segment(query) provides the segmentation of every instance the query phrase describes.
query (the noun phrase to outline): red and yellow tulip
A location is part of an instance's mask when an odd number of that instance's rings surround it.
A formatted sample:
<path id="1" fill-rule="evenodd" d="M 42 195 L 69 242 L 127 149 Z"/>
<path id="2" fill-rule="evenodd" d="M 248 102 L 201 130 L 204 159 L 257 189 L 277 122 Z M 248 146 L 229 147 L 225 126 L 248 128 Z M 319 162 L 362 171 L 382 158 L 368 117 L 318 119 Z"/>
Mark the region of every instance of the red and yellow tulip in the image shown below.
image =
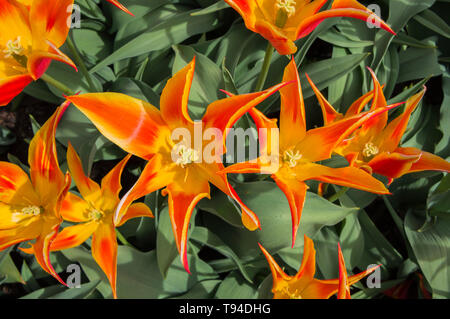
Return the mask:
<path id="1" fill-rule="evenodd" d="M 21 242 L 35 240 L 31 249 L 42 268 L 63 284 L 65 284 L 52 267 L 49 256 L 50 246 L 57 234 L 59 227 L 63 220 L 60 213 L 60 208 L 71 182 L 69 174 L 64 175 L 59 168 L 56 151 L 55 137 L 55 131 L 58 123 L 69 103 L 65 103 L 57 109 L 53 115 L 36 134 L 30 144 L 29 150 L 30 180 L 27 174 L 17 165 L 6 162 L 0 162 L 0 250 Z"/>
<path id="2" fill-rule="evenodd" d="M 381 194 L 389 193 L 383 184 L 365 172 L 354 167 L 331 168 L 314 163 L 330 158 L 336 146 L 366 121 L 376 117 L 381 113 L 386 112 L 389 108 L 377 109 L 376 111 L 355 115 L 327 126 L 313 129 L 306 131 L 305 108 L 298 72 L 293 59 L 286 68 L 284 74 L 283 81 L 294 81 L 296 85 L 290 85 L 280 89 L 281 99 L 279 138 L 279 151 L 272 149 L 272 136 L 260 137 L 260 142 L 262 150 L 259 160 L 235 164 L 224 169 L 221 173 L 268 173 L 287 197 L 290 206 L 292 217 L 292 245 L 294 245 L 307 190 L 306 180 L 315 180 L 359 189 L 370 192 Z M 257 110 L 253 108 L 250 112 L 258 129 L 265 128 L 268 132 L 277 127 L 276 119 L 269 119 Z M 266 156 L 278 156 L 279 168 L 268 167 L 265 163 L 270 162 Z"/>
<path id="3" fill-rule="evenodd" d="M 107 276 L 113 291 L 113 296 L 117 299 L 116 288 L 117 258 L 117 244 L 115 228 L 122 225 L 131 218 L 146 216 L 153 217 L 151 210 L 143 203 L 136 203 L 129 206 L 119 220 L 115 222 L 114 213 L 120 201 L 119 194 L 121 187 L 120 179 L 124 168 L 131 155 L 129 155 L 119 163 L 103 178 L 100 186 L 84 174 L 81 162 L 73 147 L 69 144 L 67 155 L 68 166 L 71 174 L 83 199 L 69 192 L 62 204 L 61 213 L 62 219 L 79 224 L 64 228 L 56 237 L 50 247 L 51 252 L 75 247 L 83 243 L 92 235 L 92 254 L 97 263 Z"/>
<path id="4" fill-rule="evenodd" d="M 409 173 L 431 170 L 450 172 L 450 163 L 436 155 L 411 147 L 404 148 L 399 146 L 403 135 L 406 130 L 411 114 L 418 106 L 425 93 L 426 89 L 424 89 L 407 100 L 402 114 L 388 123 L 388 114 L 386 113 L 366 123 L 349 138 L 341 142 L 335 151 L 346 157 L 351 166 L 358 167 L 370 173 L 375 173 L 385 176 L 389 179 L 389 185 L 395 179 Z M 326 125 L 332 125 L 336 120 L 348 118 L 360 113 L 367 104 L 372 100 L 370 111 L 386 108 L 387 103 L 382 88 L 373 71 L 369 69 L 372 75 L 374 86 L 373 90 L 360 98 L 351 105 L 345 115 L 338 113 L 327 101 L 310 80 L 310 82 L 321 104 Z"/>
<path id="5" fill-rule="evenodd" d="M 314 244 L 312 240 L 305 235 L 304 238 L 304 247 L 302 263 L 300 268 L 295 276 L 291 276 L 287 275 L 268 252 L 260 245 L 259 245 L 269 264 L 273 278 L 273 286 L 272 291 L 274 295 L 274 299 L 327 299 L 338 292 L 337 299 L 350 299 L 350 286 L 354 284 L 377 269 L 378 265 L 358 274 L 348 277 L 340 246 L 338 246 L 339 254 L 339 278 L 330 280 L 321 280 L 314 278 L 316 265 Z"/>
<path id="6" fill-rule="evenodd" d="M 222 154 L 216 154 L 213 162 L 202 160 L 202 152 L 210 142 L 203 139 L 199 148 L 190 141 L 172 139 L 172 132 L 178 129 L 185 129 L 195 138 L 195 131 L 200 126 L 203 132 L 210 128 L 219 130 L 224 138 L 220 143 L 225 142 L 226 129 L 232 127 L 239 118 L 259 103 L 281 88 L 285 84 L 280 84 L 262 92 L 241 95 L 216 101 L 209 105 L 201 122 L 194 123 L 188 113 L 188 98 L 194 74 L 195 59 L 174 75 L 167 83 L 161 95 L 160 110 L 148 103 L 122 94 L 112 93 L 86 94 L 66 98 L 76 105 L 96 126 L 102 134 L 126 151 L 149 161 L 135 185 L 123 198 L 116 215 L 116 220 L 120 220 L 125 207 L 135 199 L 165 187 L 161 194 L 168 195 L 169 210 L 173 231 L 184 267 L 189 272 L 187 258 L 187 240 L 190 218 L 194 208 L 199 200 L 210 197 L 209 182 L 238 201 L 242 208 L 242 221 L 248 228 L 255 229 L 260 226 L 256 215 L 242 203 L 225 176 L 216 174 L 224 168 L 221 159 Z"/>
<path id="7" fill-rule="evenodd" d="M 295 53 L 297 48 L 294 42 L 295 41 L 310 34 L 321 22 L 328 18 L 339 17 L 350 17 L 367 21 L 371 21 L 391 33 L 395 34 L 393 30 L 382 20 L 372 12 L 355 0 L 334 0 L 331 9 L 319 12 L 328 0 L 224 0 L 243 17 L 245 24 L 248 29 L 261 35 L 269 41 L 279 54 L 286 55 Z"/>
<path id="8" fill-rule="evenodd" d="M 27 5 L 14 0 L 0 0 L 0 106 L 6 105 L 26 87 L 31 82 L 40 78 L 46 71 L 52 60 L 61 61 L 77 69 L 73 62 L 63 53 L 59 49 L 65 41 L 69 30 L 68 22 L 73 4 L 73 0 L 63 0 L 55 1 L 39 0 L 27 1 Z"/>

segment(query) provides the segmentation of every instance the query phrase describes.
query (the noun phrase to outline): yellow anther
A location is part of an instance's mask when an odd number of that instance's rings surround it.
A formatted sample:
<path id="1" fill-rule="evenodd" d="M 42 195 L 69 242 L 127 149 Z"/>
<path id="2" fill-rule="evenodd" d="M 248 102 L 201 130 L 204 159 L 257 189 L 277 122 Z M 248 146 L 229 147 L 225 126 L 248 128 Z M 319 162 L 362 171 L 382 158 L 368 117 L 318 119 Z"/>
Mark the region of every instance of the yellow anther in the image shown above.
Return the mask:
<path id="1" fill-rule="evenodd" d="M 298 151 L 294 152 L 293 150 L 289 150 L 284 152 L 284 161 L 289 163 L 289 166 L 292 168 L 296 166 L 298 161 L 302 158 L 302 154 Z"/>
<path id="2" fill-rule="evenodd" d="M 290 17 L 295 14 L 296 10 L 296 2 L 293 0 L 277 0 L 276 4 L 275 5 L 277 9 L 282 10 L 286 13 L 287 17 Z"/>
<path id="3" fill-rule="evenodd" d="M 27 215 L 33 215 L 35 216 L 40 215 L 41 211 L 41 210 L 38 206 L 32 205 L 30 206 L 28 206 L 21 209 L 20 213 Z"/>
<path id="4" fill-rule="evenodd" d="M 366 158 L 370 158 L 378 154 L 379 152 L 379 148 L 371 142 L 367 143 L 366 143 L 362 152 L 363 156 Z"/>
<path id="5" fill-rule="evenodd" d="M 176 145 L 177 149 L 175 150 L 176 156 L 176 164 L 179 165 L 184 168 L 185 166 L 186 165 L 195 162 L 199 159 L 199 155 L 197 151 L 193 149 L 189 148 L 184 145 Z"/>
<path id="6" fill-rule="evenodd" d="M 88 213 L 89 219 L 97 221 L 101 219 L 104 215 L 102 212 L 96 209 L 92 208 Z"/>
<path id="7" fill-rule="evenodd" d="M 24 49 L 21 43 L 21 38 L 19 35 L 16 40 L 9 40 L 6 45 L 6 49 L 2 50 L 5 54 L 4 58 L 9 58 L 15 56 L 19 56 L 23 55 Z"/>

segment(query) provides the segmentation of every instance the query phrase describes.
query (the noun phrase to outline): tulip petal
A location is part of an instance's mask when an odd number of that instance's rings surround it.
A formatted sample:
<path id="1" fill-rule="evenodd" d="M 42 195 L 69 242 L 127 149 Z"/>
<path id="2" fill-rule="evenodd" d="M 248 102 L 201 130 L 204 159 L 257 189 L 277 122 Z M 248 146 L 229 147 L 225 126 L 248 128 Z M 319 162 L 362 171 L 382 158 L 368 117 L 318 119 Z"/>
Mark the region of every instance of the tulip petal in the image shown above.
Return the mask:
<path id="1" fill-rule="evenodd" d="M 350 291 L 348 281 L 348 277 L 344 259 L 341 249 L 340 245 L 338 243 L 338 247 L 339 269 L 339 283 L 337 299 L 351 299 Z"/>
<path id="2" fill-rule="evenodd" d="M 42 221 L 34 219 L 33 224 L 27 225 L 30 227 L 18 227 L 15 229 L 0 230 L 0 251 L 5 249 L 11 246 L 25 241 L 32 240 L 38 237 L 40 232 L 41 222 Z"/>
<path id="3" fill-rule="evenodd" d="M 398 152 L 390 153 L 385 152 L 381 153 L 372 159 L 368 164 L 374 172 L 387 177 L 392 180 L 393 179 L 398 178 L 405 174 L 409 172 L 413 164 L 419 160 L 421 156 L 420 154 L 403 154 Z"/>
<path id="4" fill-rule="evenodd" d="M 35 192 L 27 174 L 17 165 L 7 162 L 0 162 L 0 202 L 15 205 L 22 204 L 22 205 L 27 203 L 31 205 L 35 203 L 39 202 L 39 197 Z"/>
<path id="5" fill-rule="evenodd" d="M 203 118 L 206 128 L 214 128 L 219 130 L 222 132 L 227 132 L 226 130 L 232 127 L 239 118 L 247 112 L 286 85 L 288 83 L 282 83 L 260 92 L 247 94 L 237 95 L 216 101 L 209 105 Z M 223 135 L 224 149 L 226 149 L 226 134 Z"/>
<path id="6" fill-rule="evenodd" d="M 436 155 L 414 148 L 397 148 L 394 152 L 402 154 L 406 156 L 421 156 L 418 160 L 412 164 L 408 172 L 408 173 L 417 172 L 428 170 L 447 172 L 450 172 L 450 163 L 442 158 Z"/>
<path id="7" fill-rule="evenodd" d="M 382 142 L 381 147 L 382 151 L 391 152 L 395 150 L 399 144 L 405 132 L 410 118 L 412 113 L 418 106 L 426 91 L 425 87 L 421 92 L 411 97 L 406 103 L 405 108 L 403 113 L 388 124 L 383 132 L 380 137 Z"/>
<path id="8" fill-rule="evenodd" d="M 324 121 L 324 125 L 326 125 L 342 118 L 342 114 L 338 113 L 334 108 L 326 99 L 320 91 L 315 85 L 307 74 L 305 74 L 318 100 L 322 110 Z"/>
<path id="9" fill-rule="evenodd" d="M 374 94 L 374 90 L 372 90 L 359 98 L 350 106 L 345 114 L 345 117 L 347 117 L 359 114 L 364 108 L 373 98 Z M 384 86 L 384 85 L 380 86 L 383 90 Z"/>
<path id="10" fill-rule="evenodd" d="M 160 154 L 156 154 L 146 165 L 139 178 L 133 186 L 123 197 L 117 206 L 114 220 L 115 224 L 119 224 L 119 222 L 122 218 L 130 204 L 137 199 L 153 192 L 166 186 L 174 180 L 175 176 L 175 172 L 169 167 L 164 167 L 162 164 L 162 157 Z"/>
<path id="11" fill-rule="evenodd" d="M 261 159 L 265 158 L 274 160 L 275 158 L 279 158 L 280 141 L 280 132 L 278 128 L 276 119 L 270 119 L 265 116 L 262 112 L 254 108 L 249 111 L 250 116 L 252 117 L 258 130 L 258 136 L 260 147 L 260 153 Z M 267 161 L 259 161 L 262 163 L 267 163 Z"/>
<path id="12" fill-rule="evenodd" d="M 314 278 L 315 272 L 316 257 L 316 252 L 314 248 L 314 243 L 308 236 L 304 235 L 304 244 L 303 255 L 300 269 L 295 276 L 296 279 L 301 279 L 299 278 L 311 280 Z"/>
<path id="13" fill-rule="evenodd" d="M 204 164 L 200 166 L 200 171 L 204 171 L 203 177 L 217 187 L 223 192 L 234 199 L 239 205 L 241 209 L 241 216 L 243 224 L 246 228 L 252 231 L 260 228 L 260 223 L 259 219 L 255 213 L 246 205 L 243 202 L 240 198 L 237 193 L 228 181 L 224 167 L 222 163 L 214 163 L 210 164 Z"/>
<path id="14" fill-rule="evenodd" d="M 386 188 L 383 183 L 379 181 L 361 169 L 354 167 L 333 168 L 313 163 L 307 163 L 309 164 L 299 165 L 296 169 L 298 178 L 303 180 L 310 179 L 316 180 L 327 183 L 360 189 L 361 190 L 378 194 L 389 194 L 389 192 Z"/>
<path id="15" fill-rule="evenodd" d="M 116 0 L 106 0 L 109 2 L 114 5 L 118 8 L 127 13 L 133 16 L 135 15 L 129 11 L 126 7 Z"/>
<path id="16" fill-rule="evenodd" d="M 326 126 L 313 129 L 308 131 L 305 137 L 296 147 L 301 152 L 304 159 L 314 162 L 330 158 L 333 152 L 341 142 L 362 125 L 363 125 L 370 120 L 379 116 L 391 109 L 396 107 L 402 103 L 399 103 L 372 111 L 363 113 L 337 121 Z M 321 145 L 321 147 L 311 147 L 315 145 Z"/>
<path id="17" fill-rule="evenodd" d="M 73 226 L 66 227 L 60 232 L 58 234 L 51 244 L 50 249 L 52 251 L 57 251 L 72 248 L 80 245 L 86 241 L 94 232 L 98 226 L 98 222 L 94 221 L 90 221 L 90 222 L 78 224 Z"/>
<path id="18" fill-rule="evenodd" d="M 28 61 L 27 66 L 29 73 L 34 80 L 39 79 L 47 70 L 53 60 L 61 62 L 66 64 L 72 67 L 77 71 L 77 67 L 71 59 L 50 42 L 48 42 L 48 47 L 46 51 L 40 50 L 33 51 L 31 55 L 28 57 Z"/>
<path id="19" fill-rule="evenodd" d="M 288 82 L 292 81 L 293 83 L 280 89 L 281 102 L 280 121 L 280 145 L 282 149 L 287 149 L 303 138 L 306 133 L 305 108 L 300 80 L 295 61 L 292 56 L 291 61 L 285 69 L 283 77 L 283 82 Z"/>
<path id="20" fill-rule="evenodd" d="M 258 244 L 260 248 L 267 260 L 269 264 L 270 269 L 272 273 L 273 279 L 273 290 L 277 290 L 277 286 L 284 280 L 288 280 L 292 279 L 285 273 L 274 259 L 260 243 L 258 243 Z"/>
<path id="21" fill-rule="evenodd" d="M 54 43 L 57 48 L 61 47 L 64 43 L 67 37 L 70 27 L 69 21 L 72 14 L 73 0 L 55 0 L 51 1 L 45 0 L 33 0 L 31 6 L 30 15 L 31 27 L 33 34 L 34 41 L 33 42 L 33 49 L 36 50 L 42 49 L 42 39 L 47 39 Z"/>
<path id="22" fill-rule="evenodd" d="M 332 5 L 332 9 L 320 12 L 303 20 L 297 27 L 296 35 L 296 39 L 304 37 L 311 33 L 320 23 L 329 18 L 340 17 L 349 17 L 359 19 L 365 21 L 371 21 L 385 30 L 395 35 L 395 32 L 380 18 L 371 11 L 367 9 L 356 1 L 350 0 L 335 0 Z"/>
<path id="23" fill-rule="evenodd" d="M 112 223 L 105 223 L 101 222 L 96 230 L 93 234 L 92 241 L 92 253 L 93 257 L 97 263 L 106 275 L 110 283 L 112 290 L 114 298 L 117 298 L 116 286 L 117 270 L 117 252 L 118 246 L 116 238 L 115 228 Z"/>
<path id="24" fill-rule="evenodd" d="M 376 117 L 369 119 L 363 126 L 362 131 L 366 132 L 370 132 L 370 136 L 376 137 L 380 135 L 386 126 L 388 119 L 388 112 L 384 112 Z M 374 94 L 370 111 L 374 111 L 378 109 L 381 109 L 387 106 L 387 102 L 383 92 L 382 87 L 379 82 L 374 72 L 370 67 L 366 68 L 370 71 L 373 82 L 374 88 Z"/>
<path id="25" fill-rule="evenodd" d="M 117 93 L 93 93 L 67 97 L 68 100 L 74 104 L 90 119 L 103 135 L 129 153 L 133 154 L 148 160 L 154 154 L 159 152 L 166 147 L 166 142 L 170 135 L 170 131 L 162 118 L 158 109 L 152 105 L 141 100 Z M 166 151 L 170 153 L 170 149 Z"/>
<path id="26" fill-rule="evenodd" d="M 167 83 L 161 94 L 160 106 L 161 114 L 166 123 L 173 129 L 189 126 L 194 124 L 188 113 L 188 107 L 189 93 L 191 88 L 194 75 L 195 65 L 195 56 L 192 61 L 182 69 L 175 74 Z"/>
<path id="27" fill-rule="evenodd" d="M 149 217 L 154 218 L 154 216 L 151 210 L 146 204 L 142 203 L 136 203 L 131 205 L 123 216 L 119 223 L 119 224 L 116 225 L 116 227 L 120 227 L 121 226 L 129 220 L 133 218 L 142 217 Z"/>
<path id="28" fill-rule="evenodd" d="M 278 186 L 283 192 L 287 198 L 290 208 L 291 212 L 292 224 L 292 247 L 294 247 L 297 233 L 298 229 L 300 223 L 301 215 L 304 205 L 307 191 L 308 187 L 304 182 L 294 179 L 286 179 L 276 174 L 275 173 L 272 177 Z"/>
<path id="29" fill-rule="evenodd" d="M 40 129 L 35 135 L 30 143 L 28 160 L 30 168 L 30 174 L 32 182 L 43 203 L 49 203 L 60 197 L 63 191 L 66 187 L 67 180 L 59 167 L 56 149 L 55 134 L 56 128 L 69 103 L 65 102 L 59 107 L 51 117 Z"/>
<path id="30" fill-rule="evenodd" d="M 70 222 L 87 222 L 89 219 L 88 213 L 91 207 L 89 203 L 85 200 L 74 194 L 69 192 L 65 197 L 61 205 L 60 213 L 63 219 Z"/>
<path id="31" fill-rule="evenodd" d="M 33 80 L 31 76 L 27 74 L 12 76 L 0 80 L 0 106 L 4 106 L 10 103 L 12 99 L 13 99 L 22 92 L 24 88 L 30 84 Z"/>
<path id="32" fill-rule="evenodd" d="M 61 221 L 55 218 L 53 221 L 47 220 L 42 224 L 42 228 L 39 237 L 37 237 L 35 242 L 32 246 L 32 250 L 34 254 L 37 261 L 40 265 L 46 272 L 50 274 L 62 284 L 67 286 L 65 282 L 58 275 L 51 264 L 50 257 L 50 247 L 55 238 L 56 238 Z"/>
<path id="33" fill-rule="evenodd" d="M 73 179 L 79 191 L 83 198 L 91 202 L 93 202 L 101 196 L 100 188 L 99 185 L 86 176 L 83 170 L 81 160 L 73 147 L 69 141 L 67 153 L 67 161 L 70 172 Z"/>
<path id="34" fill-rule="evenodd" d="M 32 42 L 32 37 L 29 24 L 29 19 L 27 10 L 19 4 L 12 1 L 0 1 L 0 43 L 5 44 L 9 41 L 15 41 L 19 36 L 20 38 L 21 45 L 25 48 L 30 46 Z"/>
<path id="35" fill-rule="evenodd" d="M 175 239 L 182 263 L 186 271 L 190 274 L 187 256 L 187 247 L 188 233 L 191 215 L 196 204 L 203 198 L 210 198 L 210 190 L 208 180 L 197 179 L 195 171 L 189 173 L 184 179 L 178 178 L 164 189 L 162 193 L 164 195 L 168 194 L 169 212 Z"/>
<path id="36" fill-rule="evenodd" d="M 125 166 L 130 158 L 132 154 L 128 154 L 125 158 L 120 161 L 106 176 L 102 179 L 101 184 L 102 193 L 103 197 L 109 197 L 114 199 L 119 197 L 119 194 L 122 188 L 121 182 L 121 176 Z"/>

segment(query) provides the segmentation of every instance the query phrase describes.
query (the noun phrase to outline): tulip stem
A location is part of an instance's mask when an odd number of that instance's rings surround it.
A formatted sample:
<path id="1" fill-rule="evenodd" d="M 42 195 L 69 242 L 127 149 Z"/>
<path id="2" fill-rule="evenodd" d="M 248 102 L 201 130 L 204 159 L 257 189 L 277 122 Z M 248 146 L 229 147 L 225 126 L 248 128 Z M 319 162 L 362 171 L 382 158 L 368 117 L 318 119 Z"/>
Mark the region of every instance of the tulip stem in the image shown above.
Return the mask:
<path id="1" fill-rule="evenodd" d="M 95 86 L 90 73 L 89 72 L 85 64 L 78 51 L 73 42 L 73 41 L 69 35 L 66 40 L 66 42 L 69 48 L 72 53 L 74 58 L 77 65 L 80 69 L 84 76 L 87 81 L 91 91 L 94 92 L 96 91 Z"/>
<path id="2" fill-rule="evenodd" d="M 270 42 L 269 42 L 267 46 L 263 63 L 261 71 L 259 75 L 255 89 L 256 92 L 262 90 L 267 77 L 270 66 L 270 64 L 274 50 L 274 49 Z"/>
<path id="3" fill-rule="evenodd" d="M 126 246 L 133 247 L 119 231 L 117 228 L 115 229 L 117 238 L 120 242 L 122 244 Z"/>
<path id="4" fill-rule="evenodd" d="M 43 74 L 40 78 L 42 80 L 51 85 L 57 89 L 61 91 L 66 95 L 68 96 L 76 94 L 73 91 L 65 85 L 47 74 Z"/>
<path id="5" fill-rule="evenodd" d="M 334 194 L 327 199 L 329 201 L 332 203 L 333 203 L 337 200 L 349 190 L 349 188 L 347 187 L 342 187 L 339 191 Z"/>

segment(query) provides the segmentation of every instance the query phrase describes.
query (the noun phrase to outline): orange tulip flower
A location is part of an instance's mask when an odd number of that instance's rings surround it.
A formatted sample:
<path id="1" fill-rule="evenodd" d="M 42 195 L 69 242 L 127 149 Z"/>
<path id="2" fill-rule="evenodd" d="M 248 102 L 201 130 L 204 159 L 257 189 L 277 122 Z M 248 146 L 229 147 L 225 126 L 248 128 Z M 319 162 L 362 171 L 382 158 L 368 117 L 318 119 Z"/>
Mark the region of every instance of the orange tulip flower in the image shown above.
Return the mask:
<path id="1" fill-rule="evenodd" d="M 340 246 L 339 249 L 339 279 L 325 280 L 314 279 L 315 271 L 315 251 L 313 241 L 305 235 L 304 238 L 304 246 L 303 257 L 300 269 L 295 276 L 290 276 L 285 273 L 269 253 L 259 243 L 259 245 L 269 264 L 273 278 L 273 287 L 272 291 L 274 295 L 274 299 L 327 299 L 338 292 L 338 299 L 350 299 L 350 286 L 354 284 L 377 269 L 378 265 L 358 274 L 348 277 Z"/>
<path id="2" fill-rule="evenodd" d="M 63 221 L 60 214 L 60 208 L 71 182 L 68 174 L 64 175 L 59 168 L 56 151 L 56 147 L 54 135 L 58 123 L 69 103 L 66 102 L 56 110 L 52 117 L 48 120 L 36 134 L 30 143 L 29 152 L 30 180 L 25 172 L 17 165 L 7 162 L 0 162 L 0 250 L 18 243 L 35 239 L 31 249 L 43 269 L 65 285 L 64 281 L 59 277 L 50 263 L 49 250 L 50 245 L 56 236 L 60 225 Z"/>
<path id="3" fill-rule="evenodd" d="M 284 74 L 283 81 L 294 81 L 295 85 L 286 86 L 280 90 L 281 100 L 279 139 L 279 152 L 272 148 L 273 140 L 278 140 L 270 135 L 263 137 L 259 136 L 262 150 L 261 157 L 256 160 L 235 164 L 224 169 L 221 173 L 268 173 L 277 184 L 287 197 L 290 206 L 292 217 L 292 245 L 294 245 L 306 194 L 308 187 L 304 181 L 309 180 L 315 180 L 355 188 L 374 193 L 385 194 L 390 193 L 382 183 L 365 172 L 354 167 L 332 168 L 314 163 L 330 158 L 336 146 L 355 130 L 364 123 L 389 109 L 388 107 L 371 112 L 359 114 L 334 123 L 325 127 L 306 130 L 305 109 L 298 72 L 293 59 L 286 68 Z M 276 120 L 267 118 L 255 108 L 250 113 L 259 129 L 264 128 L 268 130 L 277 128 Z M 270 167 L 266 165 L 268 156 L 278 157 L 279 167 Z"/>
<path id="4" fill-rule="evenodd" d="M 184 140 L 176 144 L 177 137 L 172 137 L 172 133 L 179 129 L 187 130 L 196 139 L 196 131 L 199 127 L 203 131 L 210 129 L 217 130 L 224 136 L 220 143 L 225 142 L 226 129 L 231 127 L 245 113 L 281 88 L 285 84 L 280 84 L 262 92 L 241 95 L 216 101 L 208 106 L 201 122 L 194 123 L 188 113 L 188 97 L 193 78 L 195 63 L 195 59 L 172 77 L 167 83 L 162 93 L 160 104 L 160 110 L 148 103 L 125 95 L 113 93 L 85 94 L 66 98 L 76 105 L 96 126 L 102 134 L 126 151 L 149 161 L 135 185 L 123 198 L 116 215 L 116 220 L 120 220 L 124 208 L 135 199 L 165 187 L 162 194 L 168 194 L 169 212 L 177 245 L 184 266 L 189 272 L 187 258 L 187 240 L 190 218 L 196 204 L 201 198 L 210 197 L 209 182 L 239 202 L 242 208 L 242 218 L 244 225 L 253 230 L 260 226 L 256 215 L 242 203 L 225 176 L 217 174 L 223 167 L 220 153 L 216 153 L 213 160 L 202 160 L 202 150 L 207 149 L 209 142 L 202 139 L 200 147 Z"/>
<path id="5" fill-rule="evenodd" d="M 450 172 L 450 163 L 436 155 L 411 147 L 403 148 L 399 146 L 402 137 L 406 130 L 411 115 L 425 94 L 426 88 L 410 98 L 406 103 L 403 113 L 388 124 L 388 114 L 386 113 L 368 122 L 355 132 L 352 137 L 343 141 L 335 151 L 347 158 L 351 166 L 362 168 L 370 173 L 375 173 L 385 176 L 389 179 L 389 185 L 395 179 L 409 173 L 430 170 Z M 325 123 L 330 126 L 337 120 L 350 117 L 360 113 L 364 106 L 372 100 L 370 111 L 386 108 L 387 103 L 382 88 L 373 71 L 369 68 L 374 82 L 374 89 L 354 102 L 345 115 L 338 113 L 327 101 L 310 80 L 310 82 L 321 104 Z"/>
<path id="6" fill-rule="evenodd" d="M 46 71 L 52 60 L 61 61 L 77 69 L 73 62 L 63 53 L 58 49 L 65 42 L 69 29 L 68 21 L 72 10 L 73 0 L 48 1 L 44 0 L 34 0 L 28 6 L 13 0 L 0 0 L 0 106 L 6 105 L 26 87 L 29 83 L 40 78 Z"/>
<path id="7" fill-rule="evenodd" d="M 68 166 L 71 174 L 83 199 L 69 192 L 62 205 L 61 214 L 64 220 L 80 224 L 64 228 L 56 237 L 50 247 L 51 251 L 62 250 L 78 246 L 84 242 L 92 235 L 92 254 L 97 263 L 106 274 L 112 288 L 114 298 L 117 298 L 116 289 L 117 257 L 117 244 L 115 228 L 122 225 L 131 218 L 146 216 L 153 217 L 151 210 L 143 203 L 136 203 L 130 206 L 117 222 L 114 221 L 114 213 L 120 201 L 119 194 L 121 187 L 120 179 L 124 168 L 131 155 L 127 156 L 118 164 L 103 178 L 100 186 L 84 174 L 81 162 L 73 147 L 69 144 L 67 155 Z"/>
<path id="8" fill-rule="evenodd" d="M 328 18 L 339 17 L 350 17 L 372 22 L 393 34 L 396 34 L 388 25 L 371 11 L 361 4 L 354 0 L 334 0 L 331 9 L 319 12 L 328 0 L 314 0 L 310 1 L 304 0 L 224 0 L 243 17 L 245 24 L 248 29 L 261 35 L 270 42 L 275 49 L 282 55 L 294 54 L 298 49 L 293 42 L 308 35 L 324 20 Z"/>

